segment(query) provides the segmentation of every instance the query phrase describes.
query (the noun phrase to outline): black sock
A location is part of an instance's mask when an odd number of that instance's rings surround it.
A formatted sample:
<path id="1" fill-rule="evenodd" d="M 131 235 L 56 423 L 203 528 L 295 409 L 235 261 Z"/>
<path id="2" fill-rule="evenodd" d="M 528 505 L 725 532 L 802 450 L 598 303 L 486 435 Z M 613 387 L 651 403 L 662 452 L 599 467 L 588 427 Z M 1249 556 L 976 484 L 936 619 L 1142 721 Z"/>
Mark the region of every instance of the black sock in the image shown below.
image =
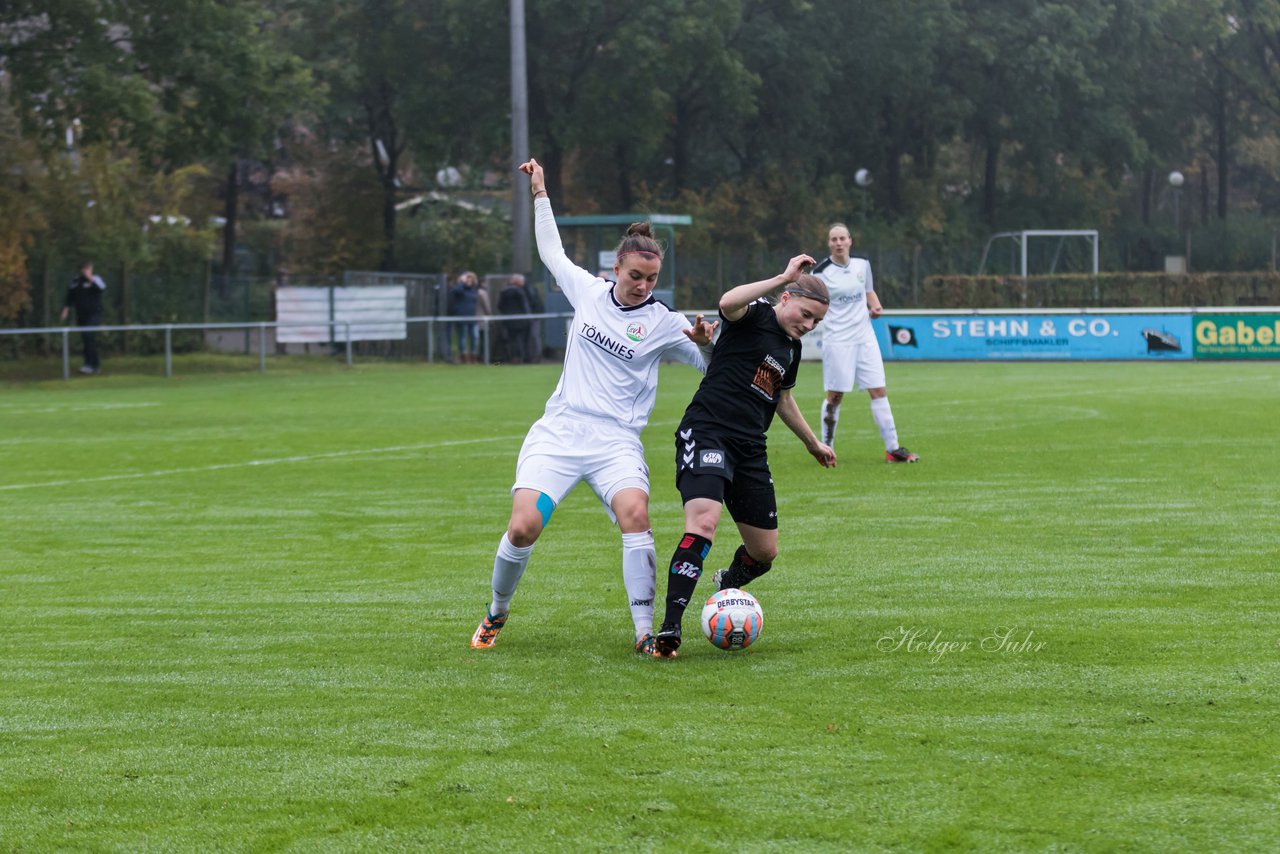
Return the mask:
<path id="1" fill-rule="evenodd" d="M 745 545 L 740 545 L 735 554 L 732 564 L 726 571 L 722 581 L 723 588 L 743 588 L 751 581 L 771 570 L 772 562 L 760 562 L 755 560 L 748 554 Z"/>
<path id="2" fill-rule="evenodd" d="M 685 533 L 672 557 L 668 579 L 664 625 L 672 624 L 679 625 L 685 610 L 691 600 L 703 568 L 703 562 L 710 550 L 713 541 L 699 535 Z"/>

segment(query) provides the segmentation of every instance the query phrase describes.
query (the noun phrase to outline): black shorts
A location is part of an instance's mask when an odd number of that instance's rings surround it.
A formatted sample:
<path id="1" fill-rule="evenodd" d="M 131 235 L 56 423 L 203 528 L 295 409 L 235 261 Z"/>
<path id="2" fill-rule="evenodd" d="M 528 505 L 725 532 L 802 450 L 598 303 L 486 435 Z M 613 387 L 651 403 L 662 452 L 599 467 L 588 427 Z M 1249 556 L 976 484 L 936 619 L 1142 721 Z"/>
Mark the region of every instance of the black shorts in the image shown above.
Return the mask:
<path id="1" fill-rule="evenodd" d="M 707 430 L 694 427 L 676 430 L 677 486 L 685 503 L 697 497 L 723 501 L 735 522 L 767 530 L 777 529 L 777 509 L 775 492 L 764 445 L 724 437 Z"/>

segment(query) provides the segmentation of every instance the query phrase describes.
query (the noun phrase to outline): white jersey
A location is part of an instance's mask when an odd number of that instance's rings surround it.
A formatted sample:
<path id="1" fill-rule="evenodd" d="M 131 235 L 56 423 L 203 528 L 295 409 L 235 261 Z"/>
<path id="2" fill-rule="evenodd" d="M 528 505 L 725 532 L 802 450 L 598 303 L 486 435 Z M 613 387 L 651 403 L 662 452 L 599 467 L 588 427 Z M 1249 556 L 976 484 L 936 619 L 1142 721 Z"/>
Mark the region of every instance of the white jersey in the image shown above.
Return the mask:
<path id="1" fill-rule="evenodd" d="M 535 233 L 540 256 L 575 310 L 567 342 L 562 375 L 546 406 L 546 416 L 565 415 L 609 420 L 638 434 L 646 424 L 656 398 L 657 373 L 661 359 L 670 358 L 685 362 L 705 372 L 707 366 L 700 350 L 683 332 L 692 326 L 685 317 L 652 297 L 638 306 L 623 305 L 614 298 L 613 284 L 575 265 L 564 252 L 549 200 L 544 197 L 535 200 Z"/>
<path id="2" fill-rule="evenodd" d="M 848 265 L 840 266 L 829 257 L 814 267 L 812 272 L 823 280 L 830 292 L 830 306 L 822 324 L 822 340 L 824 344 L 861 343 L 874 338 L 865 295 L 874 290 L 870 264 L 865 258 L 851 257 Z"/>

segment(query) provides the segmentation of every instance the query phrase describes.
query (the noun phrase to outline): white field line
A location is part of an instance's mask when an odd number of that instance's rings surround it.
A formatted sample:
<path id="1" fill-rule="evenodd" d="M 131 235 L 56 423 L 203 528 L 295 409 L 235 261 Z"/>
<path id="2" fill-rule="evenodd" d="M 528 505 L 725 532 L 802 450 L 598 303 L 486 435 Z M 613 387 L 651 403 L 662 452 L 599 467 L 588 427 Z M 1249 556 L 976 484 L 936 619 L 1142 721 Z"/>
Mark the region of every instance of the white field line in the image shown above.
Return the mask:
<path id="1" fill-rule="evenodd" d="M 519 440 L 521 435 L 512 435 L 440 442 L 342 451 L 202 466 L 120 474 L 78 479 L 70 479 L 32 483 L 0 485 L 0 491 L 10 491 L 80 485 L 85 484 L 202 473 L 224 470 L 309 462 L 352 457 L 437 449 L 490 442 Z"/>
<path id="2" fill-rule="evenodd" d="M 122 402 L 120 403 L 93 403 L 41 404 L 0 404 L 0 409 L 19 412 L 31 412 L 48 413 L 64 411 L 94 411 L 156 407 L 162 405 L 158 402 Z"/>
<path id="3" fill-rule="evenodd" d="M 1035 425 L 1059 423 L 1100 418 L 1102 413 L 1098 410 L 1084 407 L 1053 406 L 1053 412 L 1041 417 L 1030 417 L 1018 420 L 1007 420 L 997 424 L 991 424 L 987 418 L 976 415 L 969 417 L 949 417 L 945 419 L 946 428 L 958 435 L 969 435 L 994 432 L 1005 432 L 1009 430 Z"/>
<path id="4" fill-rule="evenodd" d="M 1094 396 L 1098 397 L 1119 396 L 1128 397 L 1137 394 L 1149 393 L 1159 387 L 1152 384 L 1142 384 L 1127 386 L 1091 383 L 1080 383 L 1080 387 L 1069 388 L 1061 391 L 1012 395 L 1004 400 L 1009 404 L 1032 403 L 1045 400 Z M 1274 378 L 1267 374 L 1262 376 L 1217 378 L 1187 383 L 1172 383 L 1167 387 L 1172 391 L 1180 393 L 1197 390 L 1213 390 L 1224 385 L 1249 384 L 1263 385 Z M 911 407 L 915 409 L 934 407 L 961 407 L 971 404 L 968 399 L 929 398 L 926 393 L 916 390 L 914 394 L 921 395 L 921 399 L 912 402 Z"/>

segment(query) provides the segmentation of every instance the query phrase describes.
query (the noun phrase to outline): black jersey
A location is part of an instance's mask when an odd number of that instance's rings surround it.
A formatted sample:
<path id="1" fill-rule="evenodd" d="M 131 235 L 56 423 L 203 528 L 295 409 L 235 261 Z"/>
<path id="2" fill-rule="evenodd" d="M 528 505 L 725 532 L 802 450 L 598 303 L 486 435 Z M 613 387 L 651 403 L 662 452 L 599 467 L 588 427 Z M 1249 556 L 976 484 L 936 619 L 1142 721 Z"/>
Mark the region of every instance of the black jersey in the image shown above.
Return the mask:
<path id="1" fill-rule="evenodd" d="M 767 300 L 761 299 L 748 305 L 746 314 L 737 321 L 728 322 L 721 313 L 722 326 L 706 375 L 685 412 L 680 428 L 703 427 L 725 436 L 763 443 L 776 409 L 781 391 L 795 387 L 801 356 L 801 342 L 787 335 L 778 322 L 773 308 Z"/>

